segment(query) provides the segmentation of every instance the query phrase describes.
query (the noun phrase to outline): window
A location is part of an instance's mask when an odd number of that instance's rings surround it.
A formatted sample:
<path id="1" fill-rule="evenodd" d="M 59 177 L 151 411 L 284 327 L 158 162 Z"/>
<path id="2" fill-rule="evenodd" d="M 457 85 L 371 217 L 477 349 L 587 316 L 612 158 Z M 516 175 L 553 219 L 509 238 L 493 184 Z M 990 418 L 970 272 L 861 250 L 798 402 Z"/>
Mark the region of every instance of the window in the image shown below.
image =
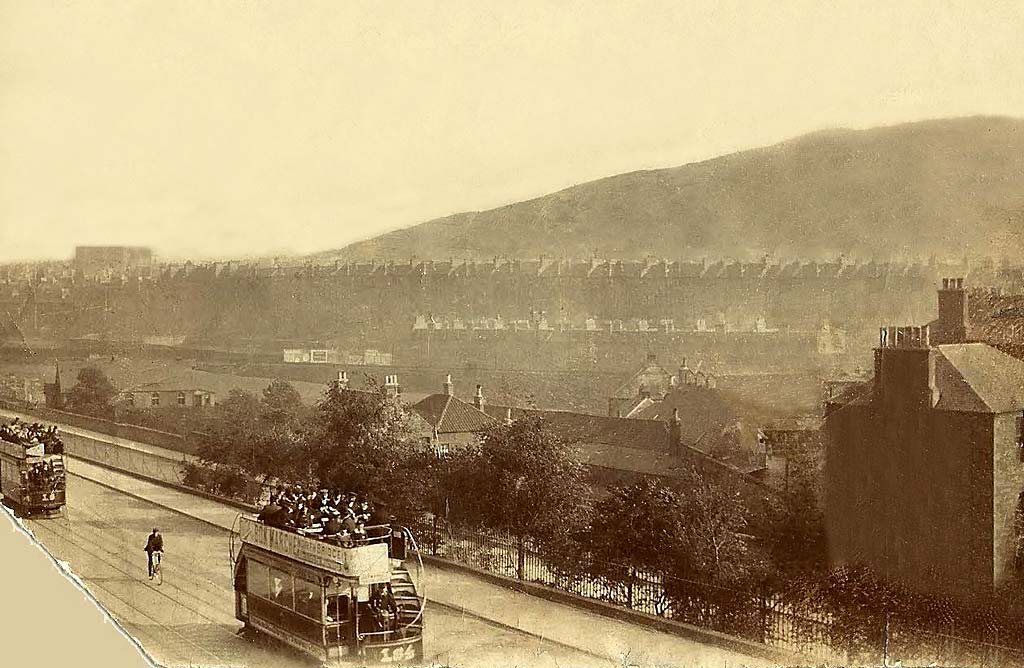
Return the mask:
<path id="1" fill-rule="evenodd" d="M 152 392 L 150 400 L 151 406 L 156 407 L 160 405 L 160 396 L 158 392 Z"/>
<path id="2" fill-rule="evenodd" d="M 327 615 L 329 623 L 339 623 L 348 621 L 349 617 L 349 596 L 345 594 L 333 594 L 327 597 Z"/>
<path id="3" fill-rule="evenodd" d="M 437 457 L 442 458 L 447 457 L 449 453 L 449 445 L 445 443 L 439 443 L 435 445 L 435 452 Z"/>
<path id="4" fill-rule="evenodd" d="M 269 568 L 262 564 L 249 560 L 247 562 L 247 574 L 248 590 L 250 594 L 269 600 L 271 599 L 270 591 L 270 579 Z"/>
<path id="5" fill-rule="evenodd" d="M 290 609 L 294 609 L 294 594 L 293 583 L 291 574 L 280 571 L 276 569 L 270 569 L 270 600 L 282 606 Z"/>
<path id="6" fill-rule="evenodd" d="M 128 406 L 135 407 L 135 400 L 134 393 L 127 393 L 125 396 L 126 403 Z"/>
<path id="7" fill-rule="evenodd" d="M 328 360 L 328 351 L 324 350 L 310 350 L 311 362 L 318 363 L 326 363 Z"/>
<path id="8" fill-rule="evenodd" d="M 186 397 L 185 392 L 179 391 L 177 394 L 177 404 L 180 406 L 186 406 Z"/>
<path id="9" fill-rule="evenodd" d="M 294 579 L 295 611 L 304 616 L 318 621 L 322 619 L 322 604 L 321 587 L 319 584 L 297 577 Z"/>

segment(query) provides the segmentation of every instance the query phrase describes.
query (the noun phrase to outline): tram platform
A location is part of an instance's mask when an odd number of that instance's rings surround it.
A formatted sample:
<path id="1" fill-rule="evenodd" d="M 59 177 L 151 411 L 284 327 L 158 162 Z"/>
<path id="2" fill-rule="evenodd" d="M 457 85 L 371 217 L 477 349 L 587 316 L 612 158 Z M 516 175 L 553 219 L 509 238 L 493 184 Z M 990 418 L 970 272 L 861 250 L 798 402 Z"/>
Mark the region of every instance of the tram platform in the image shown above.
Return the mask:
<path id="1" fill-rule="evenodd" d="M 428 567 L 424 589 L 429 605 L 438 605 L 586 653 L 619 666 L 774 666 L 778 659 L 765 657 L 752 646 L 749 653 L 736 650 L 736 639 L 723 639 L 719 643 L 710 633 L 706 641 L 699 641 L 618 620 L 558 602 L 512 590 L 458 568 Z M 223 529 L 231 530 L 239 511 L 234 507 L 75 459 L 70 459 L 68 469 L 70 473 Z"/>

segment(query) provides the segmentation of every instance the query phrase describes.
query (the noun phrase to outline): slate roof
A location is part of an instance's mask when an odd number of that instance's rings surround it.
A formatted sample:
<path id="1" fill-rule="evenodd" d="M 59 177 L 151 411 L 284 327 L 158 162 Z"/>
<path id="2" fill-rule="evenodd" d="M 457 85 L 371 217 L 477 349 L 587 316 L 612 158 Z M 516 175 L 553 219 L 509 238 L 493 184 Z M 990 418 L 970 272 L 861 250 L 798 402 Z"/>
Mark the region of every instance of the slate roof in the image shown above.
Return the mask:
<path id="1" fill-rule="evenodd" d="M 717 437 L 725 427 L 736 422 L 739 417 L 715 389 L 688 385 L 683 385 L 672 390 L 660 401 L 642 409 L 632 416 L 638 419 L 664 422 L 672 418 L 673 410 L 678 410 L 681 419 L 682 435 L 685 443 L 696 443 L 705 432 L 708 437 Z"/>
<path id="2" fill-rule="evenodd" d="M 438 431 L 439 434 L 456 433 L 470 433 L 479 431 L 495 424 L 495 419 L 486 413 L 452 395 L 440 394 L 432 394 L 409 407 Z"/>
<path id="3" fill-rule="evenodd" d="M 967 343 L 935 346 L 935 380 L 940 395 L 935 410 L 975 413 L 1006 413 L 1024 410 L 1024 362 L 985 343 Z M 848 389 L 843 395 L 832 401 L 833 405 L 868 405 L 871 400 L 874 383 L 874 379 L 862 385 Z"/>
<path id="4" fill-rule="evenodd" d="M 941 345 L 937 347 L 942 357 L 936 361 L 936 380 L 940 393 L 937 409 L 973 412 L 996 413 L 1016 412 L 1024 409 L 1024 362 L 983 343 Z"/>
<path id="5" fill-rule="evenodd" d="M 665 422 L 600 416 L 573 412 L 514 408 L 497 405 L 485 405 L 484 409 L 486 413 L 496 419 L 504 420 L 510 410 L 514 420 L 527 415 L 540 416 L 555 430 L 577 442 L 628 447 L 646 451 L 668 451 L 668 429 Z"/>

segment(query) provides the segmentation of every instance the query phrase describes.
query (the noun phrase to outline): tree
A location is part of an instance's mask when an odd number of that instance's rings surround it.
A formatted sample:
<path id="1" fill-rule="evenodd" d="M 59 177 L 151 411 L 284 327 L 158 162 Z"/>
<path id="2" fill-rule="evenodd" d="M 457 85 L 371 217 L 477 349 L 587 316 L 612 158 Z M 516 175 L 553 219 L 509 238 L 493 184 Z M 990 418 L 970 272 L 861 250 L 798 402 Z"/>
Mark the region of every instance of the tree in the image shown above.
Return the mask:
<path id="1" fill-rule="evenodd" d="M 262 391 L 262 418 L 268 420 L 291 421 L 303 416 L 306 408 L 298 391 L 287 381 L 276 379 Z"/>
<path id="2" fill-rule="evenodd" d="M 303 407 L 292 407 L 296 414 L 287 413 L 281 406 L 269 407 L 250 393 L 236 388 L 231 390 L 227 398 L 215 407 L 213 419 L 203 438 L 197 454 L 205 464 L 245 471 L 262 485 L 272 479 L 291 480 L 302 475 L 301 467 L 303 447 L 302 424 L 297 413 Z M 273 394 L 282 393 L 279 386 Z"/>
<path id="3" fill-rule="evenodd" d="M 66 407 L 74 412 L 102 417 L 109 417 L 112 411 L 110 403 L 113 398 L 117 394 L 117 390 L 107 377 L 99 368 L 89 366 L 80 370 L 77 376 L 75 385 L 71 388 L 66 401 Z"/>
<path id="4" fill-rule="evenodd" d="M 588 523 L 590 491 L 586 481 L 586 470 L 577 447 L 554 432 L 538 417 L 528 416 L 508 424 L 499 424 L 480 433 L 480 442 L 458 457 L 455 479 L 461 487 L 452 491 L 458 517 L 466 522 L 510 533 L 522 544 L 527 538 L 543 543 L 555 543 L 568 537 Z"/>
<path id="5" fill-rule="evenodd" d="M 599 564 L 627 565 L 654 573 L 673 572 L 675 552 L 684 539 L 684 530 L 682 504 L 676 491 L 657 479 L 645 478 L 630 486 L 617 485 L 612 487 L 608 496 L 596 504 L 588 543 Z"/>
<path id="6" fill-rule="evenodd" d="M 737 485 L 729 480 L 717 480 L 692 468 L 679 481 L 681 508 L 684 519 L 684 541 L 675 554 L 675 572 L 680 577 L 727 586 L 732 586 L 759 581 L 764 576 L 764 562 L 753 548 L 748 534 L 750 515 Z"/>
<path id="7" fill-rule="evenodd" d="M 304 436 L 303 456 L 311 478 L 324 485 L 373 497 L 388 504 L 390 513 L 406 521 L 414 519 L 423 511 L 428 483 L 426 463 L 433 456 L 418 441 L 412 431 L 408 416 L 402 406 L 371 384 L 370 391 L 360 392 L 346 391 L 337 383 L 331 383 L 318 403 L 312 427 Z"/>
<path id="8" fill-rule="evenodd" d="M 769 504 L 763 531 L 766 547 L 775 567 L 786 577 L 801 577 L 816 574 L 823 574 L 827 569 L 827 548 L 823 514 L 812 482 L 801 475 L 793 479 L 790 490 L 787 494 Z"/>

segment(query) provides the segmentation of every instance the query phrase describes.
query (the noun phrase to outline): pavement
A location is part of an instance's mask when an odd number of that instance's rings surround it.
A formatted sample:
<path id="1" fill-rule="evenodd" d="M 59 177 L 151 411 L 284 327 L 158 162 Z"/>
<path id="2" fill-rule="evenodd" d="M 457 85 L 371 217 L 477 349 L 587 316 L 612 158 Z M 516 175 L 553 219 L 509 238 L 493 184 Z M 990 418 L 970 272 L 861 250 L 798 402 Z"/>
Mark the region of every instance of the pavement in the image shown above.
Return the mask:
<path id="1" fill-rule="evenodd" d="M 680 667 L 711 666 L 733 667 L 774 665 L 773 661 L 628 623 L 507 588 L 455 570 L 427 567 L 422 589 L 429 604 L 438 605 L 512 629 L 583 652 L 593 657 L 595 665 L 634 666 L 676 666 Z M 231 531 L 240 512 L 234 507 L 143 480 L 77 459 L 69 458 L 68 469 L 70 473 L 223 529 Z"/>

